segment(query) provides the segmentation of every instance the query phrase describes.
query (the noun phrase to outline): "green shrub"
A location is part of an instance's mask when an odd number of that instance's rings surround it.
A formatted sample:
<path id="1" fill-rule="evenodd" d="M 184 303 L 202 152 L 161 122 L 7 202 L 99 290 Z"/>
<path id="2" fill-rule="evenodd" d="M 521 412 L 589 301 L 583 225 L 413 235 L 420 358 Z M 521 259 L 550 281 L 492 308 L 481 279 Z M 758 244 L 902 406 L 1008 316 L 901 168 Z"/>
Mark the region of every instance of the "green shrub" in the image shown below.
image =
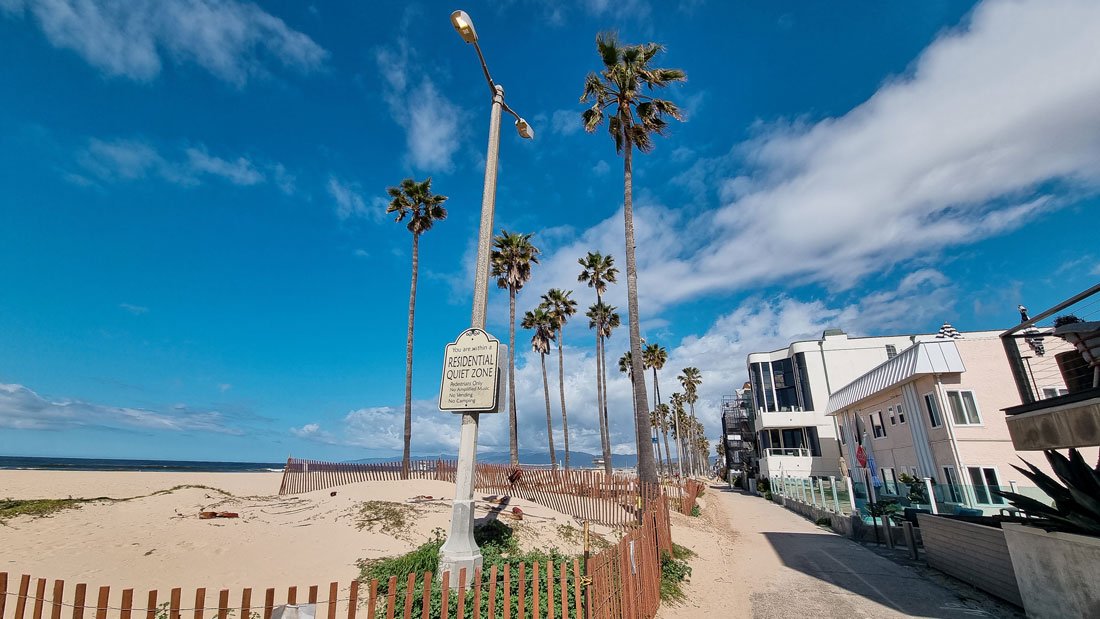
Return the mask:
<path id="1" fill-rule="evenodd" d="M 770 490 L 764 492 L 764 498 L 768 501 L 773 501 L 773 496 Z"/>
<path id="2" fill-rule="evenodd" d="M 816 519 L 815 524 L 819 526 L 831 526 L 832 522 L 831 518 L 827 517 L 823 517 Z"/>
<path id="3" fill-rule="evenodd" d="M 701 512 L 699 505 L 694 505 L 691 510 L 690 512 L 690 516 L 695 517 L 696 517 L 700 516 Z"/>
<path id="4" fill-rule="evenodd" d="M 661 554 L 661 577 L 660 596 L 662 601 L 673 603 L 681 601 L 686 597 L 681 586 L 690 576 L 693 571 L 686 561 L 679 560 L 666 551 Z M 674 544 L 674 552 L 676 547 Z"/>

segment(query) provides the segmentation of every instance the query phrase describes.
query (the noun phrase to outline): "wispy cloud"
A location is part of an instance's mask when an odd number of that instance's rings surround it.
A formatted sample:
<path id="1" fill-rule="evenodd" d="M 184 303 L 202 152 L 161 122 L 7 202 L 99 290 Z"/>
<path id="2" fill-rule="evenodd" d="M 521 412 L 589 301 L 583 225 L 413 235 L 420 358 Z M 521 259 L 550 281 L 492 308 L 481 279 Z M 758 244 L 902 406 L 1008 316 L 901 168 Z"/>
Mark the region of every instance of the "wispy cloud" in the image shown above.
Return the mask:
<path id="1" fill-rule="evenodd" d="M 735 147 L 727 157 L 699 160 L 677 180 L 699 198 L 717 198 L 721 208 L 692 218 L 693 223 L 705 222 L 694 240 L 640 274 L 640 287 L 660 305 L 757 284 L 823 282 L 840 290 L 899 264 L 1010 231 L 1083 195 L 1095 194 L 1100 187 L 1094 171 L 1100 168 L 1100 117 L 1094 110 L 1100 87 L 1100 64 L 1093 62 L 1096 30 L 1100 29 L 1100 6 L 1093 2 L 987 2 L 978 6 L 962 26 L 941 35 L 920 54 L 907 74 L 888 80 L 871 98 L 844 115 L 815 122 L 782 122 L 758 127 L 758 138 Z M 760 248 L 775 248 L 767 260 L 760 260 Z"/>
<path id="2" fill-rule="evenodd" d="M 163 411 L 105 405 L 69 399 L 58 400 L 44 397 L 22 385 L 0 383 L 0 427 L 15 430 L 46 430 L 55 431 L 71 429 L 75 427 L 103 427 L 119 429 L 137 429 L 167 431 L 196 431 L 240 435 L 242 430 L 227 425 L 221 412 L 213 410 L 196 410 L 179 403 Z"/>
<path id="3" fill-rule="evenodd" d="M 384 96 L 394 121 L 406 130 L 407 160 L 416 168 L 432 172 L 451 172 L 454 168 L 453 156 L 458 150 L 461 142 L 464 112 L 440 92 L 427 72 L 417 67 L 412 60 L 408 44 L 405 39 L 400 39 L 396 46 L 379 48 L 375 54 L 376 63 L 384 79 Z"/>
<path id="4" fill-rule="evenodd" d="M 552 115 L 550 119 L 551 126 L 554 132 L 566 136 L 574 134 L 581 130 L 583 126 L 580 113 L 575 110 L 564 109 L 555 111 Z"/>
<path id="5" fill-rule="evenodd" d="M 70 173 L 67 178 L 80 185 L 94 184 L 88 177 L 104 182 L 130 181 L 148 178 L 156 178 L 182 186 L 198 186 L 204 179 L 214 177 L 239 186 L 250 186 L 272 181 L 279 190 L 287 194 L 293 193 L 295 180 L 282 164 L 257 162 L 244 156 L 229 159 L 210 154 L 204 144 L 185 148 L 175 157 L 166 156 L 150 142 L 139 139 L 124 139 L 104 140 L 93 138 L 76 154 L 76 162 L 83 174 Z"/>
<path id="6" fill-rule="evenodd" d="M 251 3 L 234 0 L 132 0 L 120 3 L 107 0 L 3 0 L 0 9 L 13 17 L 27 15 L 36 22 L 53 46 L 74 51 L 109 76 L 122 76 L 141 81 L 150 81 L 159 74 L 165 59 L 179 64 L 194 63 L 226 82 L 243 86 L 250 78 L 269 75 L 269 65 L 277 64 L 302 74 L 320 69 L 328 53 L 307 35 L 291 28 L 283 21 Z"/>
<path id="7" fill-rule="evenodd" d="M 334 199 L 336 215 L 342 220 L 353 218 L 367 218 L 374 221 L 381 221 L 385 216 L 385 210 L 388 203 L 384 198 L 376 196 L 368 200 L 364 198 L 361 184 L 340 179 L 334 175 L 330 175 L 326 187 L 329 194 Z"/>
<path id="8" fill-rule="evenodd" d="M 148 312 L 150 308 L 143 306 L 135 305 L 128 303 L 122 302 L 124 303 L 120 303 L 119 307 L 134 315 L 140 315 Z"/>

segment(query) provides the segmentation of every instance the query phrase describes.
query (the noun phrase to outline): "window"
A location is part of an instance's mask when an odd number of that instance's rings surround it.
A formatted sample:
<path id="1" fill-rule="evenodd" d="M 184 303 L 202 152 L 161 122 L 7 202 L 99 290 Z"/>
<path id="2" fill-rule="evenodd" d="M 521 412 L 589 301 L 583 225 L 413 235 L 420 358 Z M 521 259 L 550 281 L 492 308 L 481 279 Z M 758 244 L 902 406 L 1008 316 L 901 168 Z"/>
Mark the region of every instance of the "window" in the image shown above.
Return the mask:
<path id="1" fill-rule="evenodd" d="M 996 470 L 990 467 L 969 467 L 967 468 L 974 490 L 975 499 L 978 504 L 997 505 L 1003 505 L 1005 502 L 1004 498 L 993 493 L 992 490 L 999 489 L 999 483 Z"/>
<path id="2" fill-rule="evenodd" d="M 888 414 L 890 422 L 892 426 L 897 424 L 896 418 L 895 416 L 894 407 L 890 406 L 892 407 L 888 407 Z"/>
<path id="3" fill-rule="evenodd" d="M 935 397 L 933 393 L 923 395 L 925 402 L 931 428 L 941 427 L 942 421 L 938 408 Z"/>
<path id="4" fill-rule="evenodd" d="M 945 497 L 948 502 L 957 503 L 962 503 L 959 480 L 954 467 L 950 466 L 943 467 L 944 475 L 944 480 L 947 485 L 945 489 Z"/>
<path id="5" fill-rule="evenodd" d="M 876 439 L 883 438 L 887 435 L 883 424 L 881 411 L 878 411 L 869 415 L 870 426 L 872 426 L 873 438 Z"/>
<path id="6" fill-rule="evenodd" d="M 880 476 L 883 483 L 883 493 L 890 495 L 898 495 L 898 485 L 896 476 L 893 467 L 880 467 Z"/>
<path id="7" fill-rule="evenodd" d="M 947 397 L 953 420 L 956 425 L 980 425 L 981 421 L 973 391 L 961 391 L 946 391 Z"/>
<path id="8" fill-rule="evenodd" d="M 1048 399 L 1068 394 L 1068 389 L 1057 387 L 1043 387 L 1042 390 L 1042 399 Z"/>
<path id="9" fill-rule="evenodd" d="M 811 391 L 809 381 L 809 374 L 807 368 L 806 353 L 800 352 L 794 356 L 795 372 L 797 377 L 798 393 L 803 410 L 809 411 L 814 409 Z"/>
<path id="10" fill-rule="evenodd" d="M 897 350 L 895 346 L 889 344 L 885 346 L 888 359 L 892 359 L 897 356 Z"/>
<path id="11" fill-rule="evenodd" d="M 898 403 L 896 407 L 897 411 L 898 421 L 901 424 L 905 424 L 906 422 L 902 404 Z"/>

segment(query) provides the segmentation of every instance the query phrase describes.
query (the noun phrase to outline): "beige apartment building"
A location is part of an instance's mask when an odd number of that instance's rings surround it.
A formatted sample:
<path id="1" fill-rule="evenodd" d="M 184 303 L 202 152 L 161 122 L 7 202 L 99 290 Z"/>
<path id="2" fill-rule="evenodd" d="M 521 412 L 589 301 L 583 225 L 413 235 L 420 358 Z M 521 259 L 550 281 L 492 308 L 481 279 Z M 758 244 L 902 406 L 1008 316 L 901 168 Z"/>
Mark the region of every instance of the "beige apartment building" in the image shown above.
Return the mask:
<path id="1" fill-rule="evenodd" d="M 1011 467 L 1020 464 L 1020 455 L 1050 474 L 1049 467 L 1041 452 L 1016 452 L 1011 441 L 1003 410 L 1021 402 L 998 331 L 960 333 L 954 338 L 946 337 L 919 341 L 830 394 L 826 413 L 837 420 L 843 461 L 854 480 L 865 479 L 872 460 L 877 467 L 877 490 L 882 494 L 898 494 L 898 477 L 903 473 L 920 478 L 930 477 L 941 486 L 937 491 L 938 501 L 993 513 L 1009 505 L 991 489 L 1009 490 L 1014 484 L 1022 492 L 1040 498 L 1032 482 Z M 1060 376 L 1046 374 L 1038 390 L 1048 398 L 1066 393 Z M 869 463 L 865 469 L 857 460 L 858 447 L 862 447 Z M 1056 354 L 1058 344 L 1048 340 L 1047 356 Z M 1083 453 L 1087 460 L 1096 461 L 1096 447 Z"/>

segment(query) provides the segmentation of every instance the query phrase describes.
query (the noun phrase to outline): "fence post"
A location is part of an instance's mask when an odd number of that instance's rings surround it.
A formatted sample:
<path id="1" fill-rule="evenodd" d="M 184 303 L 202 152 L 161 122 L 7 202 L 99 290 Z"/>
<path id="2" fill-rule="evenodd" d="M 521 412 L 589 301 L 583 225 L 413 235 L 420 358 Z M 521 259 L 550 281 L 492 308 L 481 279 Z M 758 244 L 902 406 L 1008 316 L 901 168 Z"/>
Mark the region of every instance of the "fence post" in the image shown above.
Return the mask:
<path id="1" fill-rule="evenodd" d="M 931 478 L 925 476 L 924 480 L 925 487 L 928 493 L 932 514 L 939 514 L 938 510 L 932 484 Z"/>
<path id="2" fill-rule="evenodd" d="M 851 509 L 851 513 L 855 514 L 857 510 L 855 499 L 854 490 L 853 484 L 850 476 L 846 476 L 845 478 L 849 499 Z"/>
<path id="3" fill-rule="evenodd" d="M 834 512 L 840 515 L 841 511 L 839 504 L 838 495 L 836 485 L 836 480 L 835 476 L 830 476 L 830 483 L 832 492 L 832 496 L 834 501 Z"/>
<path id="4" fill-rule="evenodd" d="M 818 488 L 820 492 L 822 504 L 822 509 L 828 510 L 827 501 L 824 488 L 824 478 L 819 476 L 818 481 Z"/>

